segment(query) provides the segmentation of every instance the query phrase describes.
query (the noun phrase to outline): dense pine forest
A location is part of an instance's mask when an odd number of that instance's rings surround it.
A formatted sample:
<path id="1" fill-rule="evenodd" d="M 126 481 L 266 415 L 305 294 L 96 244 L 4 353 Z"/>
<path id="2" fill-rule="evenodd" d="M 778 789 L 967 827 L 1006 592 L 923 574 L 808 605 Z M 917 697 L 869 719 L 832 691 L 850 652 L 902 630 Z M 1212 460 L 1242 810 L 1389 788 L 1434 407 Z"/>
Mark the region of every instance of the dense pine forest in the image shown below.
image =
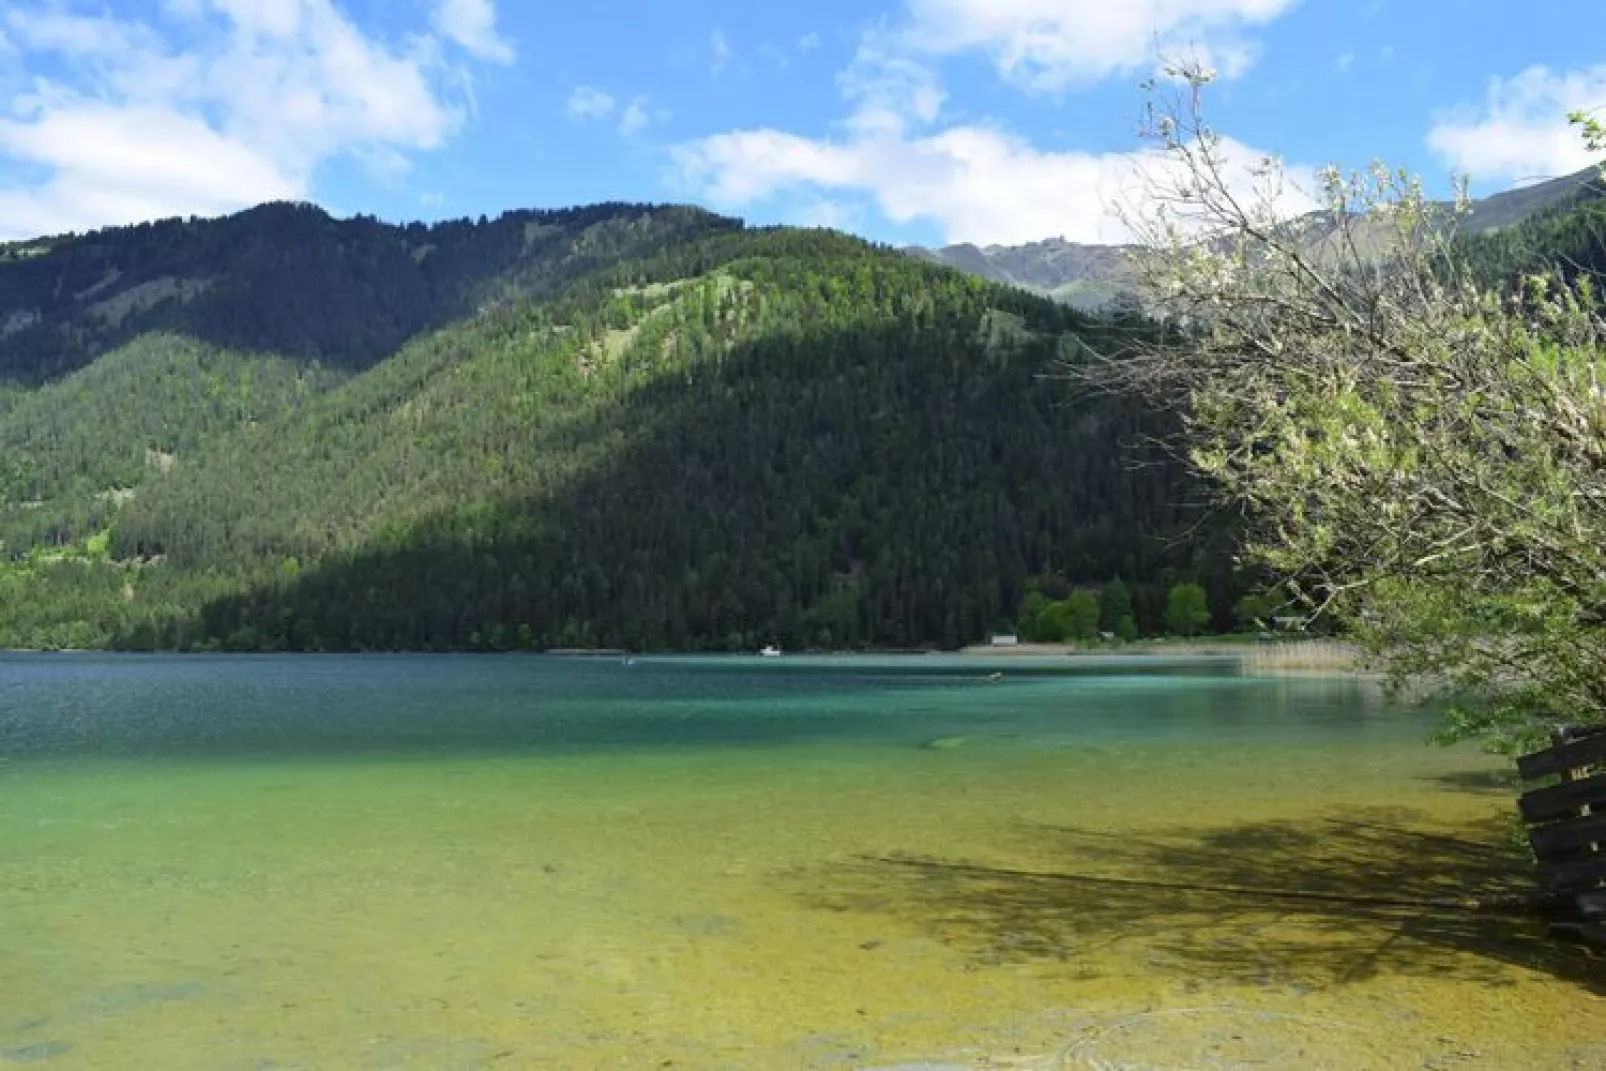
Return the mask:
<path id="1" fill-rule="evenodd" d="M 1593 172 L 1583 175 L 1566 195 L 1545 205 L 1515 226 L 1467 235 L 1460 244 L 1475 278 L 1484 286 L 1498 286 L 1525 272 L 1556 271 L 1569 278 L 1583 273 L 1600 278 L 1606 277 L 1606 183 Z"/>
<path id="2" fill-rule="evenodd" d="M 757 229 L 689 208 L 619 205 L 406 228 L 330 217 L 310 206 L 270 205 L 220 221 L 177 220 L 0 248 L 0 646 L 274 650 L 515 649 L 580 646 L 668 649 L 954 647 L 1005 629 L 1043 638 L 1229 629 L 1252 623 L 1255 580 L 1234 570 L 1232 519 L 1207 513 L 1178 464 L 1145 444 L 1166 431 L 1164 419 L 1118 397 L 1078 398 L 1061 373 L 1090 350 L 1110 351 L 1151 326 L 1132 318 L 1096 317 L 828 231 Z M 1584 234 L 1568 262 L 1599 265 L 1598 203 L 1579 201 L 1480 240 L 1479 263 L 1519 265 Z"/>

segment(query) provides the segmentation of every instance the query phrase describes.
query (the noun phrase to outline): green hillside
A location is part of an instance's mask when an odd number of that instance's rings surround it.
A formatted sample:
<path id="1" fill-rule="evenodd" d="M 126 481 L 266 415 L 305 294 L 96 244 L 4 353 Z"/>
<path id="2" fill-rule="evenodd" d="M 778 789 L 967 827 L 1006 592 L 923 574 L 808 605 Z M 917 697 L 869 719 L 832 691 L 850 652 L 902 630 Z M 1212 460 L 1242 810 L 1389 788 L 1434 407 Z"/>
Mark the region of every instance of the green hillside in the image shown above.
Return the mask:
<path id="1" fill-rule="evenodd" d="M 105 527 L 118 507 L 150 476 L 192 463 L 225 432 L 278 418 L 340 379 L 336 374 L 274 356 L 247 355 L 216 349 L 179 336 L 154 332 L 116 349 L 84 369 L 33 392 L 20 394 L 9 409 L 0 413 L 0 545 L 8 548 L 67 545 Z"/>
<path id="2" fill-rule="evenodd" d="M 1015 623 L 1028 589 L 1055 597 L 1122 578 L 1140 631 L 1163 631 L 1167 591 L 1183 580 L 1204 583 L 1219 628 L 1249 584 L 1232 568 L 1232 523 L 1195 507 L 1200 497 L 1175 461 L 1140 445 L 1166 430 L 1159 418 L 1118 397 L 1075 398 L 1061 373 L 1089 347 L 1113 353 L 1143 322 L 1088 317 L 1039 297 L 826 231 L 756 230 L 693 209 L 616 205 L 423 227 L 334 220 L 308 206 L 270 205 L 221 221 L 175 221 L 0 249 L 0 645 L 279 649 L 489 649 L 584 645 L 686 649 L 959 645 Z M 1585 187 L 1510 226 L 1463 239 L 1469 263 L 1491 285 L 1539 267 L 1602 271 L 1602 196 Z"/>
<path id="3" fill-rule="evenodd" d="M 474 313 L 536 299 L 589 272 L 706 234 L 735 230 L 740 224 L 693 209 L 611 205 L 549 213 L 517 212 L 490 221 L 390 227 L 365 219 L 338 221 L 309 206 L 277 204 L 218 220 L 176 220 L 0 248 L 0 322 L 27 327 L 0 331 L 0 542 L 13 557 L 37 545 L 57 550 L 105 527 L 113 504 L 127 500 L 145 479 L 176 464 L 187 466 L 220 431 L 262 423 L 379 360 L 435 320 L 446 321 L 472 295 Z M 175 279 L 208 280 L 188 296 L 139 305 L 154 284 Z M 113 323 L 105 317 L 108 302 L 128 313 Z M 46 383 L 32 391 L 24 385 L 42 375 Z"/>
<path id="4" fill-rule="evenodd" d="M 504 272 L 497 300 L 415 337 L 393 356 L 339 379 L 293 356 L 236 357 L 207 339 L 150 336 L 16 402 L 0 427 L 35 428 L 37 411 L 63 413 L 64 427 L 108 430 L 52 475 L 39 432 L 0 434 L 39 489 L 106 508 L 45 531 L 21 520 L 57 500 L 14 502 L 4 509 L 10 563 L 0 577 L 0 641 L 14 645 L 334 649 L 487 648 L 588 644 L 653 648 L 963 644 L 1013 620 L 1028 577 L 1049 573 L 1051 585 L 1127 579 L 1140 623 L 1157 629 L 1170 583 L 1201 578 L 1223 608 L 1238 594 L 1217 525 L 1200 527 L 1187 482 L 1162 458 L 1143 468 L 1129 446 L 1157 429 L 1149 416 L 1115 398 L 1073 405 L 1058 374 L 1084 343 L 1108 347 L 1127 326 L 1086 320 L 1052 303 L 827 232 L 745 231 L 698 212 L 621 208 L 554 245 L 523 282 Z M 138 365 L 150 368 L 213 368 L 214 375 L 135 375 L 120 388 L 83 389 L 84 381 Z M 162 380 L 214 384 L 185 392 Z"/>
<path id="5" fill-rule="evenodd" d="M 1461 245 L 1477 281 L 1487 286 L 1499 285 L 1525 273 L 1555 270 L 1569 276 L 1583 273 L 1606 278 L 1606 181 L 1596 171 L 1577 176 L 1564 195 L 1550 201 L 1541 209 L 1508 228 L 1465 235 Z"/>
<path id="6" fill-rule="evenodd" d="M 0 247 L 0 384 L 37 385 L 73 371 L 125 342 L 157 329 L 181 333 L 211 345 L 360 370 L 386 358 L 412 337 L 510 297 L 535 297 L 609 263 L 740 224 L 698 210 L 609 204 L 554 212 L 512 211 L 496 219 L 391 226 L 366 216 L 338 221 L 312 205 L 273 203 L 218 220 L 176 219 Z"/>

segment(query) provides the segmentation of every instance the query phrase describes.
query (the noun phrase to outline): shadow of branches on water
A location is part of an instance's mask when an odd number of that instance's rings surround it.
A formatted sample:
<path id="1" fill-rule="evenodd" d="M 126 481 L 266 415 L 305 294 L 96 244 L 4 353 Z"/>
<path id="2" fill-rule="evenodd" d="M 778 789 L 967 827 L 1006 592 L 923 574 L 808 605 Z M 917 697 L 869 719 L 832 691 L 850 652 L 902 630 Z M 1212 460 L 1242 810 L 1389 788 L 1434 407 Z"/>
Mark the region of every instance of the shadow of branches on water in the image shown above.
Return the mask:
<path id="1" fill-rule="evenodd" d="M 1169 972 L 1191 981 L 1321 989 L 1388 975 L 1445 977 L 1511 985 L 1513 966 L 1544 972 L 1606 993 L 1606 960 L 1553 939 L 1542 920 L 1508 904 L 1531 890 L 1529 865 L 1493 821 L 1453 831 L 1425 827 L 1410 812 L 1370 811 L 1311 823 L 1267 822 L 1144 836 L 1057 827 L 1026 828 L 1030 858 L 1064 860 L 1054 868 L 910 857 L 866 857 L 846 865 L 811 895 L 816 906 L 834 910 L 881 911 L 916 925 L 981 965 L 1059 961 L 1094 978 L 1112 970 Z"/>
<path id="2" fill-rule="evenodd" d="M 1514 769 L 1477 769 L 1442 774 L 1430 779 L 1444 789 L 1471 794 L 1515 799 L 1522 791 L 1522 785 Z"/>

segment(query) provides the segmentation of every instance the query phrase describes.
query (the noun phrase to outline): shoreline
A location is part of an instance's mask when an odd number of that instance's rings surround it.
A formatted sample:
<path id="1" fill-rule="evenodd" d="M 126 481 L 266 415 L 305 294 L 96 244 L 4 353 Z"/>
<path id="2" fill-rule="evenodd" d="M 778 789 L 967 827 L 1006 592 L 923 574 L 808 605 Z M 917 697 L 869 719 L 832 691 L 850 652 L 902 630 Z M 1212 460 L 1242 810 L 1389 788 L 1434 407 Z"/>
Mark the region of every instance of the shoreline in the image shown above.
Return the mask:
<path id="1" fill-rule="evenodd" d="M 1104 645 L 1027 643 L 1004 647 L 976 643 L 954 650 L 897 648 L 853 650 L 801 650 L 785 653 L 794 657 L 921 656 L 942 655 L 959 658 L 1008 660 L 1031 658 L 1078 660 L 1104 658 L 1235 658 L 1246 672 L 1269 675 L 1292 674 L 1332 674 L 1363 677 L 1377 676 L 1364 669 L 1360 650 L 1341 641 L 1318 639 L 1260 644 L 1232 638 L 1218 640 L 1170 641 L 1143 641 Z M 538 651 L 438 651 L 407 650 L 387 651 L 132 651 L 107 648 L 40 649 L 36 648 L 0 648 L 0 655 L 150 654 L 163 655 L 403 655 L 408 654 L 533 655 L 572 659 L 593 659 L 659 655 L 673 657 L 690 652 L 647 652 L 610 648 L 557 648 Z M 698 652 L 733 657 L 756 656 L 755 652 Z"/>
<path id="2" fill-rule="evenodd" d="M 1089 645 L 1069 643 L 1023 643 L 1011 646 L 994 646 L 987 644 L 972 644 L 950 653 L 974 657 L 1073 657 L 1199 655 L 1239 654 L 1250 645 L 1230 642 L 1218 643 L 1199 642 L 1181 643 L 1162 643 L 1135 641 L 1129 643 Z"/>
<path id="3" fill-rule="evenodd" d="M 1121 645 L 1030 644 L 1002 647 L 981 644 L 967 646 L 956 653 L 968 657 L 1008 658 L 1015 657 L 1079 658 L 1124 657 L 1170 658 L 1209 657 L 1235 658 L 1246 672 L 1259 675 L 1335 675 L 1364 678 L 1379 678 L 1377 674 L 1366 669 L 1362 652 L 1352 644 L 1330 639 L 1309 639 L 1261 643 L 1225 638 L 1220 640 L 1174 641 L 1138 641 Z"/>

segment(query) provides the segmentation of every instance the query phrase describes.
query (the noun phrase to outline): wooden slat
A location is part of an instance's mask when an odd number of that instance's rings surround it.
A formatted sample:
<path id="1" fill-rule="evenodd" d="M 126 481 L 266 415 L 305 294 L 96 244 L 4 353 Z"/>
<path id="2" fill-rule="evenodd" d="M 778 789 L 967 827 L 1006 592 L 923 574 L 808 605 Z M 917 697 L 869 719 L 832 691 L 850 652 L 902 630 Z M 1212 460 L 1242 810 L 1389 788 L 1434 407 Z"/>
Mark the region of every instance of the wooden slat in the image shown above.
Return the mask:
<path id="1" fill-rule="evenodd" d="M 1600 920 L 1606 925 L 1606 888 L 1584 891 L 1577 895 L 1575 901 L 1577 909 L 1583 916 Z"/>
<path id="2" fill-rule="evenodd" d="M 1606 813 L 1599 813 L 1552 825 L 1536 827 L 1529 831 L 1529 836 L 1535 855 L 1542 860 L 1551 859 L 1558 855 L 1573 852 L 1592 843 L 1606 844 Z"/>
<path id="3" fill-rule="evenodd" d="M 1541 880 L 1554 887 L 1564 889 L 1587 885 L 1606 879 L 1606 853 L 1598 853 L 1572 861 L 1557 863 L 1540 863 L 1539 870 Z"/>
<path id="4" fill-rule="evenodd" d="M 1531 823 L 1545 822 L 1572 817 L 1577 809 L 1586 805 L 1606 810 L 1606 774 L 1599 774 L 1586 778 L 1532 791 L 1521 797 L 1519 806 L 1524 820 Z"/>
<path id="5" fill-rule="evenodd" d="M 1558 922 L 1551 924 L 1551 928 L 1560 935 L 1602 947 L 1606 947 L 1606 924 L 1573 922 Z"/>
<path id="6" fill-rule="evenodd" d="M 1606 728 L 1596 727 L 1589 730 L 1572 730 L 1569 740 L 1542 751 L 1521 757 L 1517 761 L 1519 774 L 1525 780 L 1534 780 L 1542 777 L 1561 774 L 1567 771 L 1606 764 Z"/>

